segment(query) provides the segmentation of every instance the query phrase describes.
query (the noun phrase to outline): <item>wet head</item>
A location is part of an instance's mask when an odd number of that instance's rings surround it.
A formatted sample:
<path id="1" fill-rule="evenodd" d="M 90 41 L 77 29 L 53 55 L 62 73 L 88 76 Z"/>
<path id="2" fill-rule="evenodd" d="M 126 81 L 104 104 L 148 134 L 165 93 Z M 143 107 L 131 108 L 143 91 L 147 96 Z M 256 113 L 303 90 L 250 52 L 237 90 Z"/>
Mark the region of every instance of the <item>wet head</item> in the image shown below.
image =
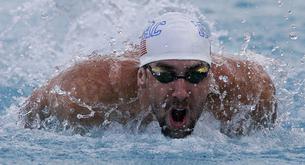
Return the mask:
<path id="1" fill-rule="evenodd" d="M 143 107 L 150 108 L 158 121 L 163 134 L 172 138 L 183 138 L 192 133 L 194 127 L 203 110 L 207 95 L 208 95 L 209 81 L 209 64 L 198 60 L 162 60 L 160 61 L 150 63 L 140 68 L 138 74 L 139 98 Z"/>

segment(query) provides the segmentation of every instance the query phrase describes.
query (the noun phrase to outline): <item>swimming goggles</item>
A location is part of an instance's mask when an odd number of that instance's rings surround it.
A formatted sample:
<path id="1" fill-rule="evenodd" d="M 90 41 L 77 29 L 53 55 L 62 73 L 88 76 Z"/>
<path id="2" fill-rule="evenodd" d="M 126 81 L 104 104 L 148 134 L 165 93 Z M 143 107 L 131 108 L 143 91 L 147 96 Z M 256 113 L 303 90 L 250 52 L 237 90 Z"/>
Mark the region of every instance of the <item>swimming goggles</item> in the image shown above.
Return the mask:
<path id="1" fill-rule="evenodd" d="M 188 69 L 185 73 L 184 76 L 180 76 L 175 72 L 165 68 L 157 66 L 152 67 L 148 64 L 147 64 L 143 66 L 146 70 L 146 67 L 151 73 L 159 82 L 164 83 L 169 83 L 178 79 L 182 78 L 189 82 L 193 84 L 197 84 L 205 78 L 207 77 L 210 66 L 207 64 L 202 63 L 202 64 L 199 65 Z"/>

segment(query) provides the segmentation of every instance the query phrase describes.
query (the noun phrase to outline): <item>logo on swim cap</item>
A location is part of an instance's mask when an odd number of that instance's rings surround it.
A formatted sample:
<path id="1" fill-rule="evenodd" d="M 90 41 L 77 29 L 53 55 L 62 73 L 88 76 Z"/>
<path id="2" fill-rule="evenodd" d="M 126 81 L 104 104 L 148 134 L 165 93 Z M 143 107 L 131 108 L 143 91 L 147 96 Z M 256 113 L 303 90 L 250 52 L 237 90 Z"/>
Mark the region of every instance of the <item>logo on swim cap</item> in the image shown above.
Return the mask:
<path id="1" fill-rule="evenodd" d="M 210 33 L 207 27 L 208 26 L 201 22 L 190 21 L 198 28 L 199 34 L 200 36 L 205 38 L 209 38 L 209 33 Z"/>
<path id="2" fill-rule="evenodd" d="M 161 30 L 157 28 L 161 25 L 165 25 L 166 23 L 166 21 L 157 22 L 157 24 L 154 20 L 152 23 L 152 25 L 148 26 L 148 27 L 144 32 L 142 36 L 142 39 L 146 39 L 152 37 L 157 36 L 161 34 L 162 30 Z"/>

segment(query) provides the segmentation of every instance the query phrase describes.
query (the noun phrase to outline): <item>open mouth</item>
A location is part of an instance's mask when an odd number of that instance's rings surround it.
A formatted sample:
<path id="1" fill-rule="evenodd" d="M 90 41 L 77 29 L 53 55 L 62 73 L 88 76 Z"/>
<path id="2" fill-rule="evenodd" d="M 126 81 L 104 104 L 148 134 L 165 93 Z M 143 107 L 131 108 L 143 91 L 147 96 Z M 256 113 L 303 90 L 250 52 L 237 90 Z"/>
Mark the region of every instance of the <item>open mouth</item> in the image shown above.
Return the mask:
<path id="1" fill-rule="evenodd" d="M 172 109 L 170 112 L 169 116 L 169 120 L 171 127 L 178 129 L 184 127 L 186 125 L 187 121 L 187 109 Z"/>

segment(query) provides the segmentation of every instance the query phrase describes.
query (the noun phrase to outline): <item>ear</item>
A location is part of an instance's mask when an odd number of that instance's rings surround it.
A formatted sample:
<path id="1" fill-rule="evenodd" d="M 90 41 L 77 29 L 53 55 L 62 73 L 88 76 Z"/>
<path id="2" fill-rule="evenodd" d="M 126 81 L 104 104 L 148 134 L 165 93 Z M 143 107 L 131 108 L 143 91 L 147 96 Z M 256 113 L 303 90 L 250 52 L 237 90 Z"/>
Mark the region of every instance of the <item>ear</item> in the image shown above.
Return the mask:
<path id="1" fill-rule="evenodd" d="M 142 68 L 139 68 L 137 75 L 137 84 L 140 89 L 142 89 L 146 88 L 146 82 L 147 76 L 146 71 L 145 69 L 141 67 Z"/>

